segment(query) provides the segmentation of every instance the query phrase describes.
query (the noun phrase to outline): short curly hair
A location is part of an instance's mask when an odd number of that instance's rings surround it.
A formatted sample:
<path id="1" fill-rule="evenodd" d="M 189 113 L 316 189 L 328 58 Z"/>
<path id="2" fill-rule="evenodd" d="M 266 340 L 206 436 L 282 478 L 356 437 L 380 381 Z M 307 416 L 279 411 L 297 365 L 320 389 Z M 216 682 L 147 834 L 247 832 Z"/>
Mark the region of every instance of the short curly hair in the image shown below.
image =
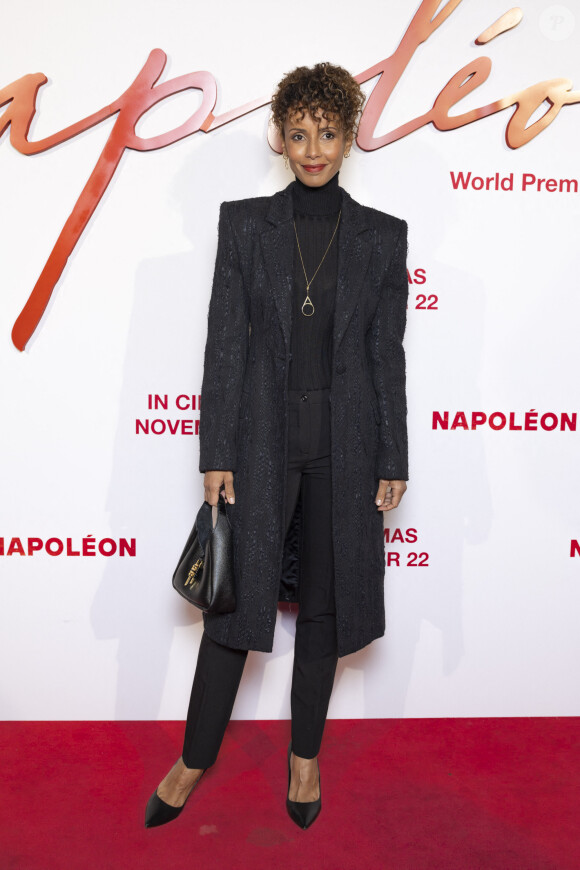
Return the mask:
<path id="1" fill-rule="evenodd" d="M 354 139 L 357 133 L 359 116 L 365 100 L 365 96 L 358 83 L 345 68 L 326 62 L 321 62 L 312 67 L 300 66 L 285 75 L 279 83 L 271 101 L 272 122 L 282 137 L 284 136 L 284 123 L 290 114 L 301 111 L 301 119 L 306 111 L 314 118 L 318 110 L 322 110 L 322 117 L 327 121 L 329 114 L 338 115 L 341 128 L 347 139 Z"/>

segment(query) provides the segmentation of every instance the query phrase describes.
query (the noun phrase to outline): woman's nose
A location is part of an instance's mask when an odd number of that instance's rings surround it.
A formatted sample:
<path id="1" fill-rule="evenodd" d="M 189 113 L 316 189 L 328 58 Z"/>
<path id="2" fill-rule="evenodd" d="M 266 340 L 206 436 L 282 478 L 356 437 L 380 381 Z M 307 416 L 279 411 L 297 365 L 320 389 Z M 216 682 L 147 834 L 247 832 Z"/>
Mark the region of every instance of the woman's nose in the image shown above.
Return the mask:
<path id="1" fill-rule="evenodd" d="M 306 155 L 308 159 L 312 159 L 320 156 L 319 155 L 316 142 L 311 142 L 313 143 L 309 143 Z"/>

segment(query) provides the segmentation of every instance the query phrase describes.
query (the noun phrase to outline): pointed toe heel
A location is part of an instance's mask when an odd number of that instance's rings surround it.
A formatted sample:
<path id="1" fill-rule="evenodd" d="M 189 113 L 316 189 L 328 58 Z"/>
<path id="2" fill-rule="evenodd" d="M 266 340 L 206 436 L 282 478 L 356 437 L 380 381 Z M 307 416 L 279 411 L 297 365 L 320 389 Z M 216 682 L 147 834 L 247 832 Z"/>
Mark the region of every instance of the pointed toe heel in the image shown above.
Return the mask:
<path id="1" fill-rule="evenodd" d="M 291 801 L 287 795 L 286 803 L 287 811 L 290 817 L 297 825 L 303 829 L 307 829 L 315 820 L 318 816 L 321 810 L 321 797 L 320 770 L 318 766 L 319 780 L 319 786 L 320 794 L 317 800 L 309 802 L 305 802 Z M 288 749 L 288 794 L 289 794 L 291 778 L 291 756 L 292 748 L 290 743 Z"/>
<path id="2" fill-rule="evenodd" d="M 159 797 L 156 790 L 148 801 L 145 816 L 145 827 L 149 828 L 163 825 L 174 820 L 180 815 L 191 795 L 198 785 L 206 770 L 204 770 L 192 788 L 186 800 L 182 806 L 176 807 L 168 804 Z"/>
<path id="3" fill-rule="evenodd" d="M 156 790 L 147 803 L 145 818 L 145 827 L 149 828 L 159 826 L 167 823 L 177 818 L 183 809 L 184 805 L 180 807 L 175 807 L 165 803 L 158 795 Z"/>

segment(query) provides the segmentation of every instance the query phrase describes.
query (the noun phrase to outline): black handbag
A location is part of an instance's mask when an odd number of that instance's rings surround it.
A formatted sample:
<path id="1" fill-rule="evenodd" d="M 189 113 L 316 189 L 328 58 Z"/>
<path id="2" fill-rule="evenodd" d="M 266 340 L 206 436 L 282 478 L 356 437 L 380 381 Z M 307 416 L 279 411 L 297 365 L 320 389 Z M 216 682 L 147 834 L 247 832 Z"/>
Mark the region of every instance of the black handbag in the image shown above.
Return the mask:
<path id="1" fill-rule="evenodd" d="M 217 507 L 217 521 L 214 527 L 212 520 L 212 507 L 208 502 L 204 502 L 198 513 L 193 527 L 174 573 L 172 583 L 177 592 L 195 606 L 207 613 L 229 613 L 234 611 L 236 607 L 234 580 L 232 527 L 227 516 L 225 503 L 221 495 Z"/>

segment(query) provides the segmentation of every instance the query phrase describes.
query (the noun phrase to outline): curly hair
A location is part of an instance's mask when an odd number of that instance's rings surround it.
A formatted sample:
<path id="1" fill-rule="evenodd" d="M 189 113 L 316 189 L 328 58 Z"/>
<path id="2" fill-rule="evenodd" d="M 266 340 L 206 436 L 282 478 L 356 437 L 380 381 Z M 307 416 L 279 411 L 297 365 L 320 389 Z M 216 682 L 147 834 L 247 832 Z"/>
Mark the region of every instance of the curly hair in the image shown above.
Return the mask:
<path id="1" fill-rule="evenodd" d="M 283 139 L 284 123 L 290 114 L 301 112 L 300 119 L 307 112 L 314 118 L 318 110 L 322 110 L 322 117 L 329 121 L 329 114 L 338 115 L 340 124 L 346 138 L 355 138 L 358 126 L 359 115 L 365 100 L 365 96 L 358 83 L 345 68 L 326 62 L 321 62 L 312 67 L 300 66 L 285 75 L 279 83 L 272 99 L 272 121 Z"/>

